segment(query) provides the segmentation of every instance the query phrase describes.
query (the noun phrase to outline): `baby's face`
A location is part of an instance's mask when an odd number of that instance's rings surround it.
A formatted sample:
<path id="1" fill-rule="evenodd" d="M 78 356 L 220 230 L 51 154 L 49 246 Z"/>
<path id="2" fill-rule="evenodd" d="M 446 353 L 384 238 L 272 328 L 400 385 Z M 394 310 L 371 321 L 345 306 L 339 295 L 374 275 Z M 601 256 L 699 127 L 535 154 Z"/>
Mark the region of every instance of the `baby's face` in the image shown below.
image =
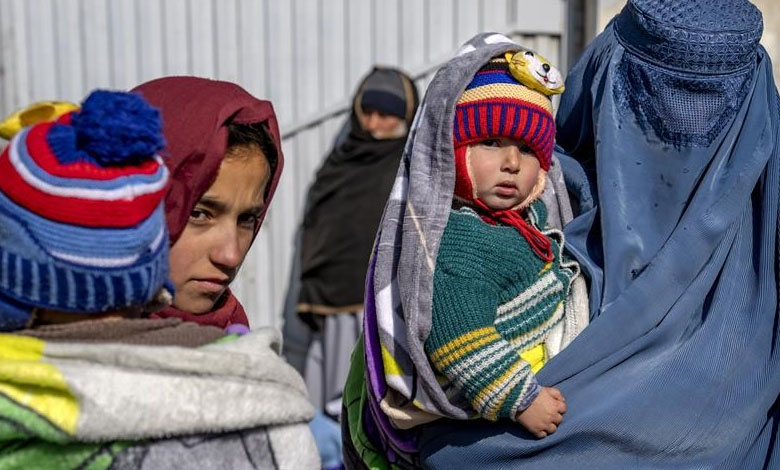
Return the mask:
<path id="1" fill-rule="evenodd" d="M 472 173 L 471 178 L 477 197 L 493 210 L 504 210 L 513 208 L 524 202 L 531 193 L 537 182 L 540 170 L 540 164 L 534 153 L 525 143 L 505 138 L 496 138 L 481 141 L 470 145 L 467 159 Z"/>

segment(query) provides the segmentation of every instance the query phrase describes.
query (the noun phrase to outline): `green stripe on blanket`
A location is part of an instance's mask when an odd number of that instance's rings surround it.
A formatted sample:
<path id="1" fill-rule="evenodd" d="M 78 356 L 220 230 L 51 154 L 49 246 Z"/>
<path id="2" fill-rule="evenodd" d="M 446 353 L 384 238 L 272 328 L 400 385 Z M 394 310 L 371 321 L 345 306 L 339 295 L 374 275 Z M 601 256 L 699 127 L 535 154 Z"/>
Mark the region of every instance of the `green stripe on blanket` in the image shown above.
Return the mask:
<path id="1" fill-rule="evenodd" d="M 368 398 L 365 377 L 365 363 L 363 337 L 361 334 L 351 355 L 351 363 L 344 389 L 343 403 L 347 411 L 347 420 L 350 440 L 365 467 L 371 470 L 399 470 L 402 468 L 390 463 L 370 441 L 363 428 L 362 411 L 367 404 Z"/>

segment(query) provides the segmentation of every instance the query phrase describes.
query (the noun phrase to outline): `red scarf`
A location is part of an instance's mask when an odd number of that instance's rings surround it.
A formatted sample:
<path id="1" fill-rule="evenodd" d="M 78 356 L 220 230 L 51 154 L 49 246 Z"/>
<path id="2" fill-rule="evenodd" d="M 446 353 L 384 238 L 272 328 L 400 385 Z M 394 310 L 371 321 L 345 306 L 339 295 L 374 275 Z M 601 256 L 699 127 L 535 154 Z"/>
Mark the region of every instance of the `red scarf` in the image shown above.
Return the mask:
<path id="1" fill-rule="evenodd" d="M 186 225 L 193 207 L 214 182 L 226 151 L 228 134 L 227 125 L 232 122 L 242 124 L 266 123 L 276 149 L 278 162 L 266 194 L 266 211 L 270 203 L 283 168 L 283 158 L 277 120 L 271 103 L 254 97 L 236 84 L 194 77 L 167 77 L 147 82 L 133 89 L 161 111 L 163 119 L 163 131 L 167 145 L 163 154 L 171 175 L 171 185 L 165 200 L 166 216 L 172 245 L 176 242 Z M 220 302 L 216 303 L 212 311 L 200 315 L 196 315 L 169 307 L 155 314 L 156 318 L 175 317 L 205 325 L 211 325 L 225 328 L 231 324 L 249 324 L 242 306 L 228 289 Z M 259 216 L 255 231 L 256 236 L 265 215 L 265 211 Z"/>
<path id="2" fill-rule="evenodd" d="M 203 325 L 214 326 L 224 329 L 231 325 L 238 324 L 249 326 L 247 317 L 244 308 L 230 290 L 228 289 L 215 306 L 213 310 L 201 315 L 197 315 L 179 310 L 172 306 L 169 306 L 162 310 L 151 315 L 150 318 L 179 318 L 184 321 L 193 322 Z"/>

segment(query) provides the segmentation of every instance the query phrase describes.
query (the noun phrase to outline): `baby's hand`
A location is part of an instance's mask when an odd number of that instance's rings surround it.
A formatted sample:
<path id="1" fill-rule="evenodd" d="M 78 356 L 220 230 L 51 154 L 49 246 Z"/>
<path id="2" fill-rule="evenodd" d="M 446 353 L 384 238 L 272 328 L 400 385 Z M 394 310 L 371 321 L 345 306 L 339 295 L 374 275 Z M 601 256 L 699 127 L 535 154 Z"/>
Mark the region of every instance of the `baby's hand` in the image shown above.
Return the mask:
<path id="1" fill-rule="evenodd" d="M 558 389 L 543 386 L 538 395 L 530 405 L 524 410 L 517 414 L 516 420 L 531 433 L 538 438 L 543 438 L 553 433 L 557 430 L 557 426 L 561 423 L 567 408 L 564 397 Z"/>

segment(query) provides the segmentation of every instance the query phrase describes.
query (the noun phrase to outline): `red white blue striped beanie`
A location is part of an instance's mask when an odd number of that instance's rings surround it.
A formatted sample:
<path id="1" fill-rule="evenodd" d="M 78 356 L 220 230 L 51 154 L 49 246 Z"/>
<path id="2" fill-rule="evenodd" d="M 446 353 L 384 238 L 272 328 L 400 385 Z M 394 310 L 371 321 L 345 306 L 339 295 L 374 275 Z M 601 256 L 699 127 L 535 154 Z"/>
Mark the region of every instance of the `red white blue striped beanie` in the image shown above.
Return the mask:
<path id="1" fill-rule="evenodd" d="M 76 313 L 100 313 L 148 303 L 168 280 L 168 237 L 162 201 L 167 189 L 168 171 L 157 152 L 164 147 L 160 114 L 139 95 L 119 92 L 95 91 L 87 97 L 79 111 L 65 114 L 55 121 L 32 125 L 16 134 L 0 156 L 0 256 L 0 330 L 7 331 L 23 327 L 35 307 Z"/>

